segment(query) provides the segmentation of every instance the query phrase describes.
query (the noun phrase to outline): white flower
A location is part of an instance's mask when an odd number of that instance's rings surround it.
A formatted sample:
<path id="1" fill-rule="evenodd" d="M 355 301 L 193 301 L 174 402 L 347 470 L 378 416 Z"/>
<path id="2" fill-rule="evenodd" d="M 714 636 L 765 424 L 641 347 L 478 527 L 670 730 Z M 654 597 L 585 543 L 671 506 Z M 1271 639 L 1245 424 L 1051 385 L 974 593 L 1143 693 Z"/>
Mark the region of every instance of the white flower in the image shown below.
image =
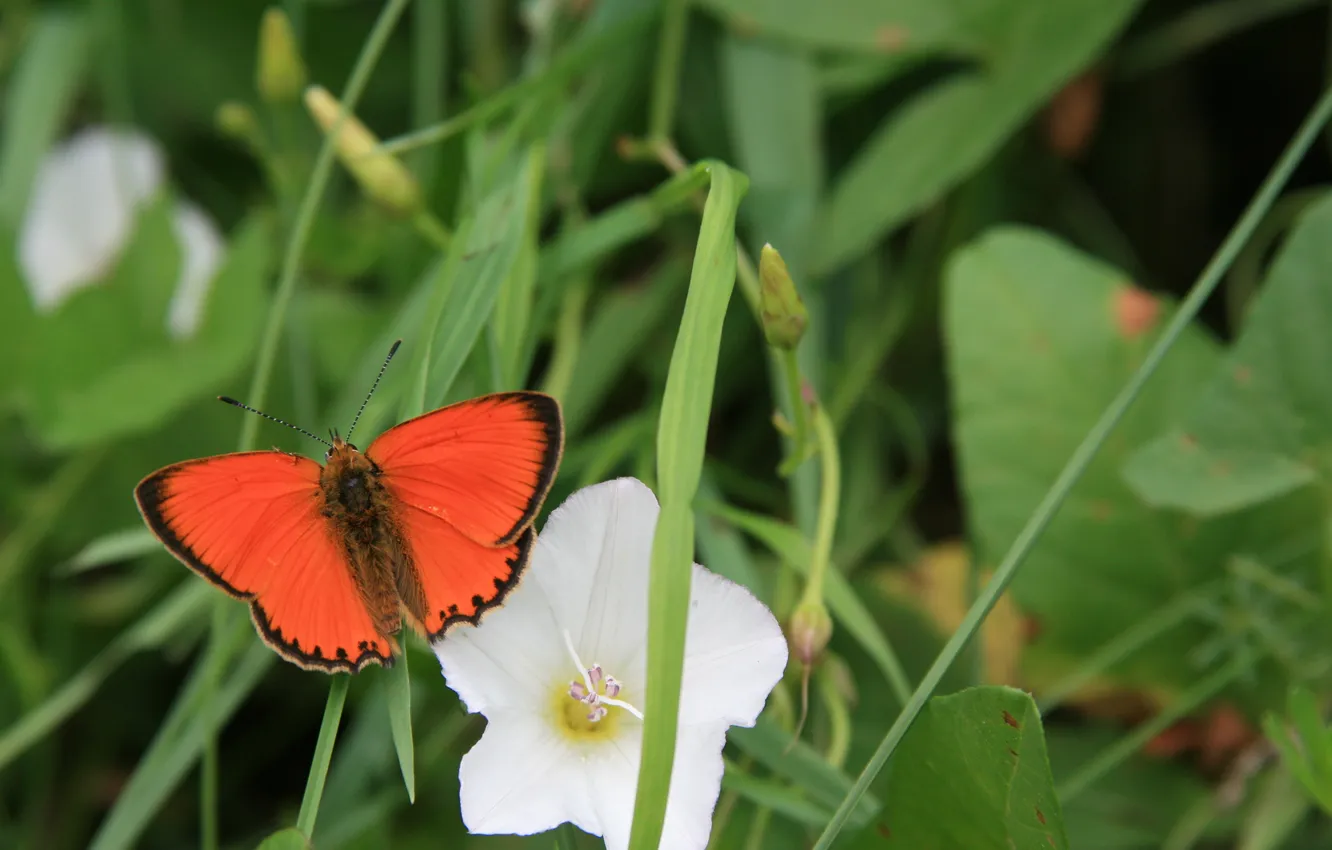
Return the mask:
<path id="1" fill-rule="evenodd" d="M 133 233 L 138 212 L 158 195 L 164 180 L 164 158 L 155 141 L 135 131 L 96 127 L 84 130 L 48 154 L 39 168 L 18 238 L 18 257 L 34 306 L 39 313 L 51 313 L 76 291 L 101 282 L 110 272 Z M 190 336 L 197 326 L 207 291 L 222 257 L 222 240 L 213 221 L 194 205 L 179 202 L 173 214 L 173 224 L 182 254 L 177 286 L 168 315 L 167 326 L 176 336 Z"/>
<path id="2" fill-rule="evenodd" d="M 461 815 L 470 832 L 528 834 L 546 831 L 566 821 L 604 838 L 608 850 L 627 847 L 642 746 L 641 708 L 645 694 L 649 560 L 659 507 L 650 489 L 628 477 L 578 490 L 553 513 L 535 545 L 525 576 L 500 609 L 488 614 L 480 625 L 454 628 L 434 645 L 447 681 L 472 712 L 484 713 L 488 722 L 480 742 L 461 760 Z M 675 760 L 661 846 L 673 850 L 706 847 L 723 771 L 721 753 L 729 725 L 752 726 L 787 664 L 787 644 L 772 613 L 744 588 L 694 564 Z"/>

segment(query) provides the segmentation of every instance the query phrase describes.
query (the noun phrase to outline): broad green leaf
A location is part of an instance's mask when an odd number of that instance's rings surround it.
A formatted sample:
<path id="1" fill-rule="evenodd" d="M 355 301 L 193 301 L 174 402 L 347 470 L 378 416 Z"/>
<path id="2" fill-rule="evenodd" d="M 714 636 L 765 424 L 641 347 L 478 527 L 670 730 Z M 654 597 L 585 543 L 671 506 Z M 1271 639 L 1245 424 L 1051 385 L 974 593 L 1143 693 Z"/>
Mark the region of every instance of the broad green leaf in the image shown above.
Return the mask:
<path id="1" fill-rule="evenodd" d="M 87 22 L 84 16 L 67 7 L 51 6 L 42 9 L 32 22 L 17 65 L 7 83 L 3 127 L 0 131 L 0 221 L 8 228 L 17 228 L 26 206 L 30 189 L 42 159 L 54 142 L 76 95 L 89 58 Z M 14 38 L 12 29 L 7 37 Z"/>
<path id="2" fill-rule="evenodd" d="M 981 564 L 1006 550 L 1084 435 L 1141 361 L 1162 325 L 1167 305 L 1127 282 L 1120 273 L 1036 231 L 1006 227 L 993 230 L 955 256 L 946 274 L 945 322 L 963 490 Z M 1076 658 L 1094 651 L 1194 586 L 1224 574 L 1226 560 L 1238 550 L 1288 570 L 1312 566 L 1308 555 L 1290 561 L 1290 541 L 1306 537 L 1318 507 L 1308 500 L 1298 500 L 1208 523 L 1147 507 L 1131 493 L 1120 474 L 1124 459 L 1187 411 L 1220 360 L 1217 347 L 1199 327 L 1187 329 L 1051 522 L 1011 587 L 1017 606 L 1041 625 L 1032 650 Z M 1197 678 L 1188 653 L 1204 637 L 1195 623 L 1172 632 L 1172 642 L 1153 644 L 1121 668 L 1123 676 L 1182 686 Z"/>
<path id="3" fill-rule="evenodd" d="M 411 682 L 408 667 L 408 655 L 405 651 L 398 654 L 395 663 L 383 676 L 387 698 L 388 716 L 396 753 L 410 803 L 415 801 L 415 768 L 412 717 Z"/>
<path id="4" fill-rule="evenodd" d="M 309 840 L 297 828 L 286 828 L 268 836 L 257 846 L 257 850 L 311 850 L 312 846 Z"/>
<path id="5" fill-rule="evenodd" d="M 893 848 L 955 847 L 970 850 L 1066 850 L 1069 846 L 1053 785 L 1040 716 L 1030 695 L 1012 688 L 989 686 L 931 699 L 907 733 L 892 760 L 885 796 L 885 810 L 880 820 L 887 827 L 878 846 Z"/>
<path id="6" fill-rule="evenodd" d="M 657 438 L 657 477 L 661 509 L 653 539 L 649 585 L 647 676 L 652 685 L 645 698 L 642 756 L 629 845 L 632 850 L 655 850 L 661 836 L 672 772 L 694 543 L 692 506 L 701 477 L 724 318 L 735 283 L 737 252 L 735 237 L 736 212 L 747 186 L 747 178 L 718 161 L 694 166 L 709 170 L 711 183 L 701 222 L 687 297 L 664 391 Z"/>
<path id="7" fill-rule="evenodd" d="M 803 0 L 701 0 L 700 5 L 717 15 L 735 31 L 779 39 L 807 49 L 891 54 L 903 51 L 954 51 L 976 46 L 968 31 L 968 18 L 978 17 L 986 6 L 999 5 L 987 0 L 966 0 L 944 3 L 913 0 L 830 0 L 812 4 Z"/>
<path id="8" fill-rule="evenodd" d="M 814 271 L 822 273 L 842 266 L 981 166 L 1061 86 L 1096 57 L 1125 24 L 1142 0 L 1066 0 L 1056 3 L 990 2 L 978 8 L 971 29 L 984 38 L 977 55 L 984 57 L 978 66 L 933 84 L 888 115 L 877 130 L 836 177 L 821 213 L 815 240 Z"/>
<path id="9" fill-rule="evenodd" d="M 1274 498 L 1318 480 L 1325 481 L 1332 468 L 1332 364 L 1332 294 L 1327 285 L 1327 272 L 1332 266 L 1332 198 L 1330 194 L 1305 210 L 1272 264 L 1264 286 L 1248 307 L 1243 330 L 1226 359 L 1214 370 L 1200 399 L 1184 414 L 1181 426 L 1135 454 L 1124 471 L 1132 487 L 1149 502 L 1206 515 L 1231 511 Z"/>

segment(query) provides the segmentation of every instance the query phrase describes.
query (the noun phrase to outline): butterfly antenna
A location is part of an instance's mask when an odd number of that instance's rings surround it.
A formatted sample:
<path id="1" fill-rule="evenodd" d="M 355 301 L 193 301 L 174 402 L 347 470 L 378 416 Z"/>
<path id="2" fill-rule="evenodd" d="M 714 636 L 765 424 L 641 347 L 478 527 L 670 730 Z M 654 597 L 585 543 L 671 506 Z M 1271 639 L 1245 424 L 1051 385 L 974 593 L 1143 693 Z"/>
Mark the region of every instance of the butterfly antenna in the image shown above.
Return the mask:
<path id="1" fill-rule="evenodd" d="M 316 441 L 332 447 L 332 443 L 318 437 L 310 432 L 244 404 L 232 398 L 224 396 L 219 396 L 218 399 L 223 402 L 258 415 L 266 419 L 285 426 L 299 432 L 308 437 Z"/>
<path id="2" fill-rule="evenodd" d="M 353 432 L 370 399 L 376 390 L 390 362 L 401 344 L 401 340 L 397 340 L 392 345 L 377 376 L 374 381 L 370 390 L 355 416 L 346 436 L 346 440 L 350 441 Z"/>

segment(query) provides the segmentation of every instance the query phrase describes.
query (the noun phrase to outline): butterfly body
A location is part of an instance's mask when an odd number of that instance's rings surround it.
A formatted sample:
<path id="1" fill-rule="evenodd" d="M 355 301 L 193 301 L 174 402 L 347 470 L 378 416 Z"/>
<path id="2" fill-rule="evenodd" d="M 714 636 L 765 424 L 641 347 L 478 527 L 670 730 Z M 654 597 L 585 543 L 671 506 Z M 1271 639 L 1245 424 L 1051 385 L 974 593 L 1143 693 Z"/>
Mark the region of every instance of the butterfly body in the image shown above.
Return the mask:
<path id="1" fill-rule="evenodd" d="M 390 665 L 399 649 L 392 636 L 406 623 L 434 639 L 456 621 L 475 622 L 518 581 L 533 541 L 531 524 L 552 483 L 562 448 L 562 419 L 555 399 L 538 393 L 498 393 L 438 410 L 390 429 L 363 451 L 335 436 L 323 466 L 307 458 L 275 451 L 231 454 L 170 465 L 143 479 L 135 495 L 146 523 L 178 559 L 233 596 L 249 601 L 257 630 L 277 652 L 300 666 L 332 672 L 358 670 L 368 664 Z"/>

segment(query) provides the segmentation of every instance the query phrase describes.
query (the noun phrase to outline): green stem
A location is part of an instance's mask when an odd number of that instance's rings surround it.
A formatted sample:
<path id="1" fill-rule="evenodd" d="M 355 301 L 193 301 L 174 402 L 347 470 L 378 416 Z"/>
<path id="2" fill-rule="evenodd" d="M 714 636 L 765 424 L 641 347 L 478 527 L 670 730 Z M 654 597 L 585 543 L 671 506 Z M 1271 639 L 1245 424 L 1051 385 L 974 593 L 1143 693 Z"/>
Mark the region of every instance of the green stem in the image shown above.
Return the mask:
<path id="1" fill-rule="evenodd" d="M 772 810 L 768 808 L 760 808 L 755 811 L 745 843 L 745 850 L 761 850 L 764 846 L 764 838 L 766 830 L 772 816 Z"/>
<path id="2" fill-rule="evenodd" d="M 652 140 L 670 139 L 679 87 L 679 79 L 688 9 L 688 0 L 666 0 L 661 26 L 656 68 L 651 99 L 648 138 Z"/>
<path id="3" fill-rule="evenodd" d="M 542 387 L 543 391 L 557 398 L 565 398 L 573 381 L 574 371 L 577 364 L 584 330 L 584 314 L 591 290 L 591 280 L 584 274 L 578 274 L 565 291 L 556 325 L 553 351 Z"/>
<path id="4" fill-rule="evenodd" d="M 1253 662 L 1247 655 L 1241 655 L 1176 698 L 1168 708 L 1135 728 L 1090 760 L 1082 764 L 1074 774 L 1060 784 L 1056 790 L 1061 803 L 1066 804 L 1139 750 L 1149 741 L 1192 712 L 1250 669 Z"/>
<path id="5" fill-rule="evenodd" d="M 340 673 L 333 675 L 317 741 L 297 821 L 297 827 L 308 839 L 312 839 L 315 825 L 350 680 L 350 675 Z"/>
<path id="6" fill-rule="evenodd" d="M 824 580 L 830 563 L 834 535 L 839 511 L 840 483 L 840 461 L 835 428 L 824 406 L 815 404 L 813 414 L 815 435 L 819 444 L 820 467 L 822 471 L 822 479 L 819 501 L 819 509 L 809 573 L 802 602 L 810 602 L 822 604 Z"/>
<path id="7" fill-rule="evenodd" d="M 352 114 L 397 21 L 410 0 L 390 0 L 384 7 L 365 43 L 339 100 L 343 107 L 338 118 L 324 138 L 285 251 L 281 272 L 260 345 L 254 375 L 245 401 L 252 406 L 262 408 L 270 380 L 287 310 L 293 294 L 300 265 L 313 225 L 317 210 L 331 175 L 336 150 L 334 142 L 341 130 L 342 122 Z M 260 417 L 243 418 L 240 451 L 250 450 L 256 443 Z"/>
<path id="8" fill-rule="evenodd" d="M 1253 230 L 1269 208 L 1332 113 L 1332 87 L 1324 92 L 1244 213 L 1198 279 L 1138 369 L 1084 438 L 1011 546 L 986 587 L 936 659 L 862 771 L 816 843 L 814 850 L 828 849 L 944 675 L 977 630 L 1094 457 L 1175 342 L 1211 294 Z"/>
<path id="9" fill-rule="evenodd" d="M 828 763 L 841 770 L 849 752 L 852 734 L 850 713 L 845 698 L 839 690 L 835 678 L 833 665 L 826 663 L 818 670 L 817 679 L 821 700 L 826 711 L 830 729 L 829 739 L 825 759 Z"/>
<path id="10" fill-rule="evenodd" d="M 205 736 L 200 769 L 200 815 L 201 849 L 214 850 L 218 847 L 217 790 L 218 786 L 218 751 L 216 734 L 209 734 Z M 226 606 L 230 602 L 215 597 L 211 602 L 210 641 L 221 641 L 226 627 Z M 209 663 L 205 669 L 205 692 L 211 696 L 217 692 L 222 672 L 220 663 Z M 200 710 L 206 729 L 216 729 L 215 700 L 210 698 L 201 703 Z"/>
<path id="11" fill-rule="evenodd" d="M 440 251 L 448 251 L 452 241 L 452 235 L 446 226 L 432 213 L 427 209 L 422 209 L 413 218 L 413 226 Z"/>
<path id="12" fill-rule="evenodd" d="M 781 352 L 780 361 L 786 382 L 787 392 L 793 411 L 794 420 L 788 456 L 779 468 L 779 474 L 789 476 L 801 465 L 808 456 L 808 447 L 809 439 L 808 406 L 803 398 L 800 369 L 795 349 L 788 349 Z"/>

